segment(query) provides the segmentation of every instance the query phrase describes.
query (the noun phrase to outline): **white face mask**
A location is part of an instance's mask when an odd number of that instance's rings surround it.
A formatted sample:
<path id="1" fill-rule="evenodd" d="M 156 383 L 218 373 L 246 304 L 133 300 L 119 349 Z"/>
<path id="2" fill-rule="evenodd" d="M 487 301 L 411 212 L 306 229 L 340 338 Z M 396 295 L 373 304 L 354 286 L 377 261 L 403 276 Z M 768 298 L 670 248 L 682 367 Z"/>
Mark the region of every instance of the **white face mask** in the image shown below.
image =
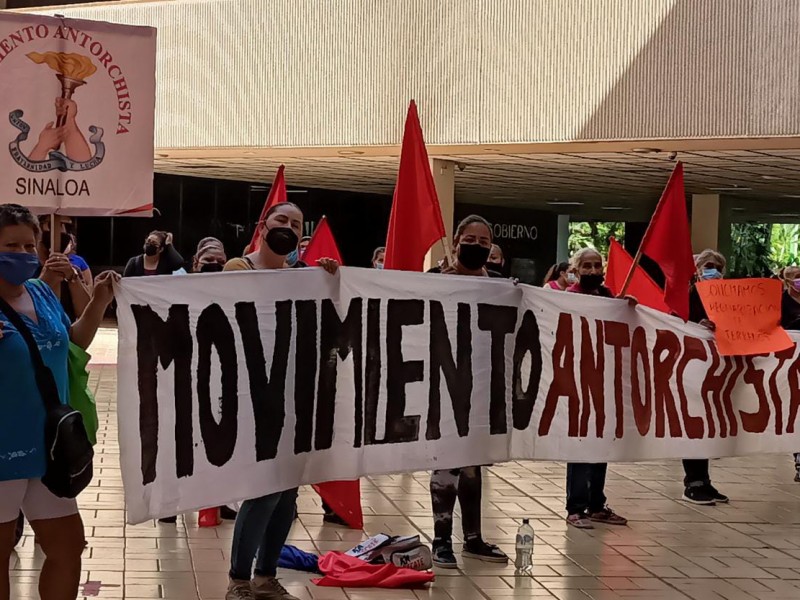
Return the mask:
<path id="1" fill-rule="evenodd" d="M 577 277 L 574 273 L 570 272 L 568 273 L 567 274 L 567 280 L 568 284 L 574 284 L 578 282 L 578 278 Z"/>

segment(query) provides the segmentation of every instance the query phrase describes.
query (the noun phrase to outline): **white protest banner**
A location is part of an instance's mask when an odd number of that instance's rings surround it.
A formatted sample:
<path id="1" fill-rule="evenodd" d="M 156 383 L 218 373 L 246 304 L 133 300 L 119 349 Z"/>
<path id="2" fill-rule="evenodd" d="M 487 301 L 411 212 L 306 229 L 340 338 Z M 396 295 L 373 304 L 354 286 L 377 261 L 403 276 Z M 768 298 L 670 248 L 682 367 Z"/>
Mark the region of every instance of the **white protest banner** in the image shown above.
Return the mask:
<path id="1" fill-rule="evenodd" d="M 156 32 L 155 28 L 118 25 L 102 22 L 0 12 L 0 147 L 0 198 L 27 206 L 36 212 L 78 216 L 104 216 L 117 215 L 148 216 L 152 215 Z"/>
<path id="2" fill-rule="evenodd" d="M 356 478 L 363 475 L 496 463 L 514 459 L 547 459 L 597 462 L 706 457 L 800 450 L 800 437 L 795 431 L 800 403 L 800 363 L 795 348 L 774 356 L 720 357 L 712 337 L 705 329 L 627 302 L 533 288 L 503 280 L 343 268 L 334 277 L 317 268 L 126 279 L 118 289 L 120 335 L 118 408 L 122 470 L 130 522 L 223 504 L 313 482 Z"/>

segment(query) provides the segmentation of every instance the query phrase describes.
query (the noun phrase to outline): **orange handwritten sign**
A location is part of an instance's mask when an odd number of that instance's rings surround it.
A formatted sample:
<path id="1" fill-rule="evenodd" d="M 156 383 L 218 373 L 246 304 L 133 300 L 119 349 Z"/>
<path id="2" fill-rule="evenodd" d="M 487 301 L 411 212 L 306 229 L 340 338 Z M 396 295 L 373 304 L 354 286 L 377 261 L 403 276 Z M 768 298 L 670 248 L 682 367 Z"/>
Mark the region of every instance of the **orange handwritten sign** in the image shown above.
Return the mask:
<path id="1" fill-rule="evenodd" d="M 741 279 L 727 280 L 721 279 L 698 282 L 697 289 L 709 318 L 715 325 L 716 340 L 720 354 L 727 356 L 748 355 L 778 352 L 792 347 L 794 343 L 780 325 L 782 285 L 780 281 L 771 279 Z"/>

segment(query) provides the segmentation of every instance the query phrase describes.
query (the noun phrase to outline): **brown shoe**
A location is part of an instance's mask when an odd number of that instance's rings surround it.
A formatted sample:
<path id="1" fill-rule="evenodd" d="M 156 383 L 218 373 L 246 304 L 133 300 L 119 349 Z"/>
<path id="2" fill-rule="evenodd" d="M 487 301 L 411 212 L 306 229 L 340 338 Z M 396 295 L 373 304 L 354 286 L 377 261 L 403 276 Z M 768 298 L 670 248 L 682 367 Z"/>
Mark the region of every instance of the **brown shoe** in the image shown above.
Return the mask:
<path id="1" fill-rule="evenodd" d="M 244 580 L 236 580 L 230 579 L 229 586 L 224 600 L 254 600 L 254 596 L 250 581 Z"/>
<path id="2" fill-rule="evenodd" d="M 257 600 L 301 600 L 295 596 L 290 594 L 279 582 L 277 578 L 273 577 L 260 576 L 256 575 L 253 580 L 252 585 L 253 597 Z"/>

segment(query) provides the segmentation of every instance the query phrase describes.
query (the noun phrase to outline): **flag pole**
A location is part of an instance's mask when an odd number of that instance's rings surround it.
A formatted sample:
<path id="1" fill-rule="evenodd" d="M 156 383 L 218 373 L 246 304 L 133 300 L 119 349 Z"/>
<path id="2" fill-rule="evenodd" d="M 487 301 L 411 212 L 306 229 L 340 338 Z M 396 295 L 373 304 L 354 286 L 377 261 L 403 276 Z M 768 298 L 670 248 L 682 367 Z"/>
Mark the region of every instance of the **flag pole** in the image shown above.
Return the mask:
<path id="1" fill-rule="evenodd" d="M 61 233 L 60 229 L 61 225 L 61 217 L 54 212 L 50 216 L 50 253 L 59 252 L 61 243 Z"/>
<path id="2" fill-rule="evenodd" d="M 644 245 L 651 230 L 655 217 L 659 214 L 665 195 L 666 190 L 669 189 L 669 185 L 673 178 L 678 167 L 682 165 L 681 161 L 678 161 L 673 170 L 661 196 L 643 237 L 641 241 L 633 262 L 624 282 L 623 286 L 618 296 L 623 297 L 631 283 L 634 273 L 640 262 L 642 255 L 641 249 Z"/>
<path id="3" fill-rule="evenodd" d="M 454 264 L 454 258 L 452 253 L 452 249 L 450 245 L 447 237 L 440 238 L 444 252 L 448 267 L 452 267 Z"/>
<path id="4" fill-rule="evenodd" d="M 638 250 L 635 256 L 630 269 L 628 273 L 621 289 L 617 297 L 624 297 L 632 281 L 635 271 L 639 264 L 642 256 L 641 250 Z"/>

